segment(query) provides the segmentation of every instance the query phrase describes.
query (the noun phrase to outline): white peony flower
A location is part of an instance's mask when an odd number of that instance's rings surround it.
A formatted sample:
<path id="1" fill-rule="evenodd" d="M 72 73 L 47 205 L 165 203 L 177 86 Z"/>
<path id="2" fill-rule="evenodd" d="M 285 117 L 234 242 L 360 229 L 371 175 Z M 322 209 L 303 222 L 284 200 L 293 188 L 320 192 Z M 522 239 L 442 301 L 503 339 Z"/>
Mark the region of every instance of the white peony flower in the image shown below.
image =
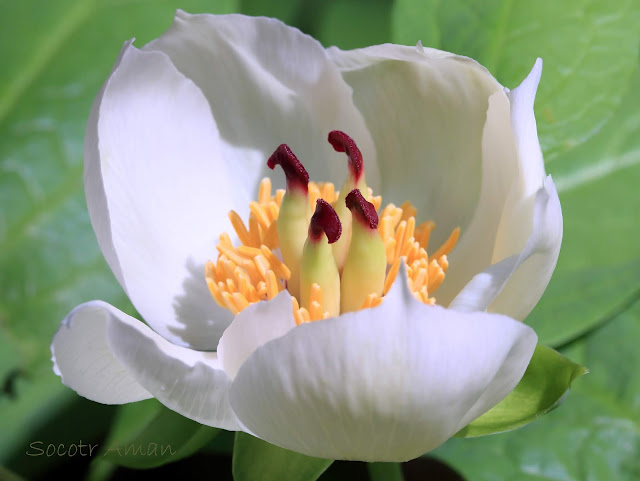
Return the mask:
<path id="1" fill-rule="evenodd" d="M 521 323 L 539 300 L 555 267 L 562 235 L 562 216 L 554 183 L 545 174 L 532 107 L 541 72 L 541 60 L 519 87 L 510 92 L 473 60 L 428 48 L 382 45 L 350 51 L 322 47 L 317 41 L 274 19 L 177 13 L 173 26 L 162 36 L 139 50 L 127 41 L 93 106 L 85 139 L 85 190 L 92 223 L 105 259 L 146 324 L 99 300 L 75 307 L 61 324 L 51 346 L 55 370 L 65 384 L 84 397 L 101 403 L 122 404 L 154 397 L 172 410 L 206 425 L 247 432 L 279 446 L 316 457 L 373 461 L 404 461 L 435 448 L 504 398 L 522 378 L 538 340 L 532 329 Z M 417 299 L 405 265 L 380 305 L 297 326 L 290 295 L 286 291 L 233 313 L 215 302 L 205 282 L 205 262 L 216 258 L 219 234 L 232 230 L 227 214 L 232 210 L 246 220 L 261 178 L 268 174 L 283 186 L 281 172 L 270 172 L 265 163 L 278 144 L 287 143 L 304 164 L 312 179 L 343 183 L 346 158 L 327 145 L 327 133 L 337 128 L 355 138 L 364 158 L 368 185 L 387 202 L 414 204 L 417 221 L 435 221 L 431 242 L 442 243 L 453 229 L 460 226 L 459 243 L 448 257 L 449 268 L 433 307 Z"/>

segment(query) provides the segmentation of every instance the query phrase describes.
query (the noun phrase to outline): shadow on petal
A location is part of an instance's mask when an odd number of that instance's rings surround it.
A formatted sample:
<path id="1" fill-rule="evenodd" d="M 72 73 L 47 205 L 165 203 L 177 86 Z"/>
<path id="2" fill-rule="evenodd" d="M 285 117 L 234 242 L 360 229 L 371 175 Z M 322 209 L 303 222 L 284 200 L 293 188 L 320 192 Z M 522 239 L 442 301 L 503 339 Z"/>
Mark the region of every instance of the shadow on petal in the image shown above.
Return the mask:
<path id="1" fill-rule="evenodd" d="M 188 258 L 186 266 L 189 275 L 182 283 L 183 293 L 174 297 L 172 305 L 174 310 L 176 321 L 180 323 L 180 327 L 169 326 L 169 331 L 189 345 L 199 350 L 208 350 L 212 351 L 216 349 L 220 338 L 233 319 L 233 314 L 228 310 L 218 305 L 213 299 L 207 287 L 204 275 L 204 263 L 198 263 L 192 258 Z"/>

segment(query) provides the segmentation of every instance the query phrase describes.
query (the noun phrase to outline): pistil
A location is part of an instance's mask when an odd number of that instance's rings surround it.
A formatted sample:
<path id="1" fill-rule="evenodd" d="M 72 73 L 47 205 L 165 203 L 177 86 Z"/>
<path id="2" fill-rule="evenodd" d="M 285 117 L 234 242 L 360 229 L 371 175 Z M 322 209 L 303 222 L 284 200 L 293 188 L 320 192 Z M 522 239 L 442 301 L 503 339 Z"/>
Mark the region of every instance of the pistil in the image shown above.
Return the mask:
<path id="1" fill-rule="evenodd" d="M 335 211 L 327 201 L 318 198 L 316 205 L 316 209 L 311 219 L 308 231 L 308 238 L 304 246 L 301 263 L 301 306 L 305 308 L 310 312 L 316 312 L 328 313 L 329 317 L 337 316 L 340 312 L 340 276 L 333 255 L 331 245 L 341 237 L 341 226 L 340 221 Z M 321 300 L 314 300 L 317 296 L 314 291 L 321 293 Z M 319 305 L 312 305 L 315 301 Z"/>
<path id="2" fill-rule="evenodd" d="M 364 168 L 362 155 L 354 140 L 343 132 L 335 130 L 329 133 L 328 140 L 336 151 L 346 153 L 348 160 L 348 175 L 346 180 L 340 191 L 340 194 L 334 206 L 342 224 L 342 228 L 343 232 L 341 238 L 333 246 L 334 256 L 340 272 L 342 272 L 348 251 L 351 238 L 352 225 L 351 213 L 344 203 L 347 196 L 353 189 L 357 189 L 366 194 L 367 188 L 364 172 Z"/>
<path id="3" fill-rule="evenodd" d="M 358 189 L 354 189 L 345 197 L 345 204 L 352 214 L 352 235 L 341 278 L 341 312 L 347 312 L 359 310 L 371 295 L 381 297 L 384 287 L 387 263 L 384 244 L 377 229 L 378 225 L 378 217 L 374 206 L 366 201 Z"/>
<path id="4" fill-rule="evenodd" d="M 293 296 L 299 297 L 300 291 L 300 262 L 308 228 L 311 211 L 308 200 L 308 190 L 309 176 L 301 163 L 286 144 L 281 144 L 267 161 L 268 168 L 274 169 L 276 165 L 280 165 L 285 173 L 287 186 L 285 195 L 282 200 L 278 217 L 277 230 L 280 248 L 284 262 L 292 273 L 286 287 Z"/>

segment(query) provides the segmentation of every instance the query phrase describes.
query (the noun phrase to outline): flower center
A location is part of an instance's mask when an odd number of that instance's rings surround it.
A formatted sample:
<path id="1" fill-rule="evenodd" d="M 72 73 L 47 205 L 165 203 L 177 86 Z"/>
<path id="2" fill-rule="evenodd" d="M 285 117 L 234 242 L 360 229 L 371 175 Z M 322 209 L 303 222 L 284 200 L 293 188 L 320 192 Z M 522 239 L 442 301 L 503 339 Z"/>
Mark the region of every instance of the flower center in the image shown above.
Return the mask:
<path id="1" fill-rule="evenodd" d="M 249 202 L 250 214 L 247 225 L 235 211 L 229 211 L 229 218 L 239 240 L 239 245 L 234 246 L 228 233 L 221 234 L 217 247 L 218 255 L 216 262 L 208 261 L 205 266 L 205 278 L 212 296 L 218 304 L 237 314 L 253 303 L 273 298 L 286 288 L 292 297 L 294 318 L 297 324 L 328 318 L 346 311 L 375 307 L 381 304 L 396 278 L 402 259 L 406 263 L 409 286 L 415 298 L 426 304 L 435 305 L 433 294 L 443 281 L 448 267 L 447 256 L 456 245 L 461 229 L 455 228 L 445 242 L 430 256 L 427 252 L 429 237 L 435 225 L 431 220 L 416 226 L 417 209 L 406 201 L 400 208 L 390 203 L 380 211 L 383 199 L 366 186 L 366 195 L 359 202 L 353 194 L 361 192 L 344 192 L 344 188 L 356 187 L 361 179 L 354 179 L 354 172 L 360 177 L 362 173 L 361 159 L 357 170 L 350 165 L 350 176 L 340 194 L 332 183 L 306 182 L 304 169 L 286 146 L 280 146 L 269 161 L 269 165 L 294 158 L 294 167 L 286 174 L 289 190 L 278 190 L 273 193 L 270 178 L 261 180 L 257 201 Z M 309 244 L 333 243 L 323 249 L 324 260 L 311 264 L 303 258 L 301 246 L 297 259 L 291 257 L 293 230 L 283 227 L 292 206 L 287 206 L 286 196 L 303 194 L 305 184 L 302 217 L 309 235 L 304 247 L 305 253 L 311 250 Z M 358 264 L 369 266 L 377 263 L 370 256 L 384 256 L 379 288 L 367 294 L 361 292 L 367 285 L 364 280 L 375 276 L 353 268 L 354 262 L 339 250 L 355 250 L 356 243 L 361 248 L 357 252 Z M 355 205 L 353 224 L 364 218 L 357 209 L 366 211 L 366 225 L 374 235 L 369 236 L 379 249 L 362 249 L 368 240 L 358 233 L 358 227 L 349 225 L 347 243 L 342 247 L 336 241 L 338 237 L 345 242 L 345 210 L 338 202 Z M 360 155 L 354 142 L 345 134 L 333 131 L 328 138 L 336 150 L 346 152 L 350 159 L 354 149 Z M 342 221 L 342 234 L 326 230 L 329 241 L 315 219 L 329 218 L 336 219 L 339 214 Z M 328 276 L 325 267 L 335 261 L 337 268 Z M 320 274 L 311 270 L 313 265 L 319 266 Z M 310 213 L 316 207 L 314 218 L 304 212 Z M 276 160 L 279 150 L 284 157 Z M 308 272 L 298 272 L 304 267 Z"/>

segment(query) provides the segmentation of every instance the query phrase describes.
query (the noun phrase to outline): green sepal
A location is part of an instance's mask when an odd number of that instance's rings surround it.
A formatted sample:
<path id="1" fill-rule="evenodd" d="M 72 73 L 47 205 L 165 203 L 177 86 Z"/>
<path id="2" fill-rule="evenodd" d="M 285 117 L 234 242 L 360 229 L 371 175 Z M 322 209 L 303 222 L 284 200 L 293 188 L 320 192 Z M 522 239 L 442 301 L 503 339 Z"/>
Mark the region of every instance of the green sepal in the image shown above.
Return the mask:
<path id="1" fill-rule="evenodd" d="M 210 442 L 221 430 L 202 425 L 167 408 L 154 399 L 124 405 L 120 407 L 108 438 L 102 446 L 96 462 L 106 461 L 121 466 L 140 469 L 153 468 L 188 457 Z"/>
<path id="2" fill-rule="evenodd" d="M 315 481 L 332 464 L 333 460 L 314 458 L 278 447 L 243 432 L 237 432 L 235 439 L 232 468 L 234 481 Z"/>
<path id="3" fill-rule="evenodd" d="M 587 368 L 573 362 L 556 351 L 545 346 L 538 344 L 529 365 L 523 377 L 514 390 L 497 405 L 462 429 L 454 436 L 459 437 L 475 437 L 512 430 L 527 424 L 542 415 L 554 409 L 561 401 L 574 380 L 588 372 Z"/>

